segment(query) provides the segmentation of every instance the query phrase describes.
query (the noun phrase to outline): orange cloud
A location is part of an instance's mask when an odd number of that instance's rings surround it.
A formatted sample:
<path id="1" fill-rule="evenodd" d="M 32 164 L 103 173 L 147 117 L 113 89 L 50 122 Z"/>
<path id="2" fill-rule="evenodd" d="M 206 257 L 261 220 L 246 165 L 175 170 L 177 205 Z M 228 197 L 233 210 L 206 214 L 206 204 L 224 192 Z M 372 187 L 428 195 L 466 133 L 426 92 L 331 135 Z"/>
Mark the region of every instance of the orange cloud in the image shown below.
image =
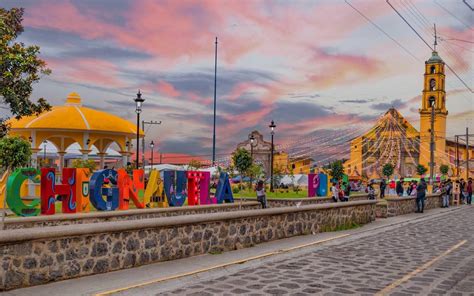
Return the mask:
<path id="1" fill-rule="evenodd" d="M 180 95 L 180 92 L 175 89 L 173 85 L 164 81 L 159 81 L 157 86 L 157 90 L 161 93 L 162 93 L 170 97 L 176 97 Z"/>

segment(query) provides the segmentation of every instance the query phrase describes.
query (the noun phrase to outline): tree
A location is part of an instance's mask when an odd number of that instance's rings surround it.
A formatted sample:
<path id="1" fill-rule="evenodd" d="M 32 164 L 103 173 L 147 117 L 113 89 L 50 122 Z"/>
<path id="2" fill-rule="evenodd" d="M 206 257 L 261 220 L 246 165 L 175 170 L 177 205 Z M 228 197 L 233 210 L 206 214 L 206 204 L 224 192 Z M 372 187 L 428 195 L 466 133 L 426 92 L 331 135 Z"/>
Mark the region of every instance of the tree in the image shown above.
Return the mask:
<path id="1" fill-rule="evenodd" d="M 282 166 L 276 166 L 278 167 L 274 167 L 273 174 L 273 181 L 274 187 L 276 187 L 281 184 L 281 180 L 283 177 L 284 171 L 284 167 Z"/>
<path id="2" fill-rule="evenodd" d="M 251 178 L 253 180 L 257 180 L 262 177 L 263 173 L 263 169 L 261 165 L 253 163 L 249 168 L 247 173 Z M 252 182 L 250 182 L 250 184 L 249 188 L 252 189 Z"/>
<path id="3" fill-rule="evenodd" d="M 32 85 L 40 80 L 40 74 L 48 75 L 52 72 L 46 67 L 46 63 L 38 57 L 40 50 L 39 46 L 26 46 L 20 42 L 15 42 L 15 40 L 24 30 L 21 23 L 23 19 L 24 9 L 20 8 L 13 8 L 9 10 L 0 7 L 0 95 L 3 103 L 9 105 L 12 115 L 19 119 L 23 116 L 27 116 L 41 113 L 51 108 L 49 104 L 42 98 L 38 99 L 37 103 L 33 103 L 30 99 L 33 89 Z M 5 136 L 8 130 L 8 126 L 1 118 L 0 136 Z"/>
<path id="4" fill-rule="evenodd" d="M 252 164 L 252 160 L 250 154 L 246 149 L 240 148 L 234 152 L 234 153 L 232 157 L 234 166 L 240 174 L 241 178 L 241 180 L 240 184 L 244 183 L 243 182 L 243 177 L 245 173 L 247 173 Z"/>
<path id="5" fill-rule="evenodd" d="M 428 169 L 424 166 L 422 164 L 418 164 L 420 165 L 417 165 L 416 170 L 419 175 L 422 176 L 426 173 Z"/>
<path id="6" fill-rule="evenodd" d="M 332 177 L 337 180 L 341 180 L 343 178 L 344 172 L 343 161 L 341 160 L 336 160 L 329 165 L 329 168 L 331 172 Z"/>
<path id="7" fill-rule="evenodd" d="M 202 166 L 201 162 L 197 160 L 193 159 L 189 162 L 188 167 L 188 169 L 193 170 L 197 170 L 201 168 Z"/>
<path id="8" fill-rule="evenodd" d="M 95 164 L 94 160 L 90 160 L 74 159 L 72 163 L 72 167 L 75 168 L 88 168 L 92 174 L 96 167 L 96 162 Z"/>
<path id="9" fill-rule="evenodd" d="M 382 172 L 385 177 L 387 177 L 387 179 L 393 174 L 394 170 L 394 166 L 390 163 L 386 163 L 383 167 Z"/>
<path id="10" fill-rule="evenodd" d="M 444 176 L 448 174 L 449 168 L 449 166 L 445 164 L 441 164 L 439 168 L 442 175 L 444 175 Z"/>
<path id="11" fill-rule="evenodd" d="M 26 140 L 19 137 L 4 137 L 0 139 L 0 166 L 5 169 L 12 170 L 19 167 L 23 167 L 28 165 L 31 158 L 31 150 L 30 143 Z"/>

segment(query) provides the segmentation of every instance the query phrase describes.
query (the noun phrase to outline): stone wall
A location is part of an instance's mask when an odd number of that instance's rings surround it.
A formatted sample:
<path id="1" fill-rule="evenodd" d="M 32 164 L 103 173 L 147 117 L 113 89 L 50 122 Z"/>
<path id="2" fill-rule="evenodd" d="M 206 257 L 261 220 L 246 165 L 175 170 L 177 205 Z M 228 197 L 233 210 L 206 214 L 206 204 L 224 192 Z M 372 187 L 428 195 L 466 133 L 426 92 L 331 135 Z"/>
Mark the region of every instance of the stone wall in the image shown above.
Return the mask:
<path id="1" fill-rule="evenodd" d="M 0 290 L 6 290 L 116 270 L 134 267 L 154 262 L 170 260 L 192 256 L 214 251 L 226 251 L 248 247 L 264 242 L 293 236 L 333 230 L 343 225 L 365 224 L 375 220 L 375 201 L 357 201 L 352 202 L 292 207 L 191 215 L 127 221 L 122 221 L 36 228 L 15 229 L 0 231 Z"/>
<path id="2" fill-rule="evenodd" d="M 333 203 L 332 197 L 307 197 L 305 198 L 267 198 L 267 203 L 268 207 L 279 207 L 298 206 L 302 206 L 318 204 Z M 365 195 L 355 195 L 350 197 L 350 201 L 355 201 L 368 200 L 368 196 L 364 194 Z M 257 201 L 256 197 L 245 197 L 243 198 L 234 198 L 236 202 L 240 200 L 249 201 Z"/>
<path id="3" fill-rule="evenodd" d="M 384 218 L 413 213 L 417 210 L 416 201 L 416 197 L 388 197 L 383 201 L 379 202 L 376 207 L 376 215 L 380 218 Z M 424 209 L 427 210 L 435 208 L 440 208 L 442 205 L 442 196 L 439 194 L 434 194 L 432 195 L 427 195 L 425 199 L 425 205 Z"/>
<path id="4" fill-rule="evenodd" d="M 103 212 L 97 212 L 70 214 L 60 214 L 29 217 L 6 218 L 4 229 L 15 229 L 39 227 L 78 224 L 107 222 L 111 221 L 134 220 L 152 218 L 210 213 L 225 212 L 243 210 L 259 209 L 261 205 L 255 201 L 239 203 L 191 206 L 160 208 L 134 209 L 130 210 Z"/>

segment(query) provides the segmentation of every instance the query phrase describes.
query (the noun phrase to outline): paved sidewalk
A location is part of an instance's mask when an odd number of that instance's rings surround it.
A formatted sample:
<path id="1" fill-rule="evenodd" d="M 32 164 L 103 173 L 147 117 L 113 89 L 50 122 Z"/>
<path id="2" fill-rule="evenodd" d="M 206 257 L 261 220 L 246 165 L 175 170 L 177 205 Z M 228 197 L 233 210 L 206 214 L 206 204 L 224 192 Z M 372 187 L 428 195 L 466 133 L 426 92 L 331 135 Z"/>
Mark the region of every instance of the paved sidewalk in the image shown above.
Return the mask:
<path id="1" fill-rule="evenodd" d="M 436 220 L 445 216 L 468 211 L 471 216 L 474 211 L 465 207 L 460 208 L 440 209 L 431 210 L 422 214 L 412 214 L 385 219 L 381 219 L 357 229 L 352 230 L 295 237 L 261 244 L 251 248 L 238 250 L 215 255 L 208 254 L 172 261 L 157 263 L 135 268 L 63 281 L 40 286 L 16 290 L 4 293 L 4 295 L 94 295 L 100 293 L 106 293 L 129 295 L 156 295 L 157 293 L 179 289 L 174 293 L 181 294 L 185 291 L 179 288 L 191 286 L 200 281 L 212 280 L 226 275 L 237 274 L 242 270 L 255 269 L 265 263 L 277 260 L 283 261 L 289 258 L 298 258 L 319 249 L 334 246 L 345 245 L 357 239 L 362 239 L 424 221 Z M 194 291 L 201 295 L 199 285 L 188 292 Z M 205 270 L 196 274 L 191 272 Z M 371 250 L 366 250 L 369 256 Z M 318 277 L 317 273 L 311 276 Z M 352 252 L 349 248 L 346 252 Z"/>

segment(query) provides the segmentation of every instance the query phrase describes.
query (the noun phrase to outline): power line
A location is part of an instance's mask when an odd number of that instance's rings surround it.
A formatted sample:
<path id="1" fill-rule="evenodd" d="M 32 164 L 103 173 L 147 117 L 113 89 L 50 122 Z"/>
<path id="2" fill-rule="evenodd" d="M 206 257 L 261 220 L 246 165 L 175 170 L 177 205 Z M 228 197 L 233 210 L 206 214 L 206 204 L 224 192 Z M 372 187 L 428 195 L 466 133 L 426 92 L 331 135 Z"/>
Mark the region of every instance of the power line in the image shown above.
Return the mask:
<path id="1" fill-rule="evenodd" d="M 345 0 L 346 4 L 347 4 L 351 7 L 359 14 L 370 23 L 380 31 L 386 36 L 394 42 L 407 53 L 415 59 L 415 60 L 420 61 L 420 59 L 419 59 L 401 44 L 395 39 L 391 36 L 384 30 L 370 19 L 359 10 L 350 3 L 349 2 L 348 0 Z"/>
<path id="2" fill-rule="evenodd" d="M 434 50 L 423 38 L 416 30 L 398 11 L 389 1 L 390 0 L 386 0 L 386 2 L 402 19 L 415 33 L 433 52 Z M 454 70 L 445 62 L 445 64 L 453 73 L 462 83 L 471 93 L 474 93 L 474 92 Z"/>
<path id="3" fill-rule="evenodd" d="M 471 27 L 462 20 L 452 13 L 447 9 L 435 0 L 434 3 L 437 5 L 446 12 L 454 18 L 456 19 L 465 26 L 467 27 L 465 28 L 471 29 Z"/>

